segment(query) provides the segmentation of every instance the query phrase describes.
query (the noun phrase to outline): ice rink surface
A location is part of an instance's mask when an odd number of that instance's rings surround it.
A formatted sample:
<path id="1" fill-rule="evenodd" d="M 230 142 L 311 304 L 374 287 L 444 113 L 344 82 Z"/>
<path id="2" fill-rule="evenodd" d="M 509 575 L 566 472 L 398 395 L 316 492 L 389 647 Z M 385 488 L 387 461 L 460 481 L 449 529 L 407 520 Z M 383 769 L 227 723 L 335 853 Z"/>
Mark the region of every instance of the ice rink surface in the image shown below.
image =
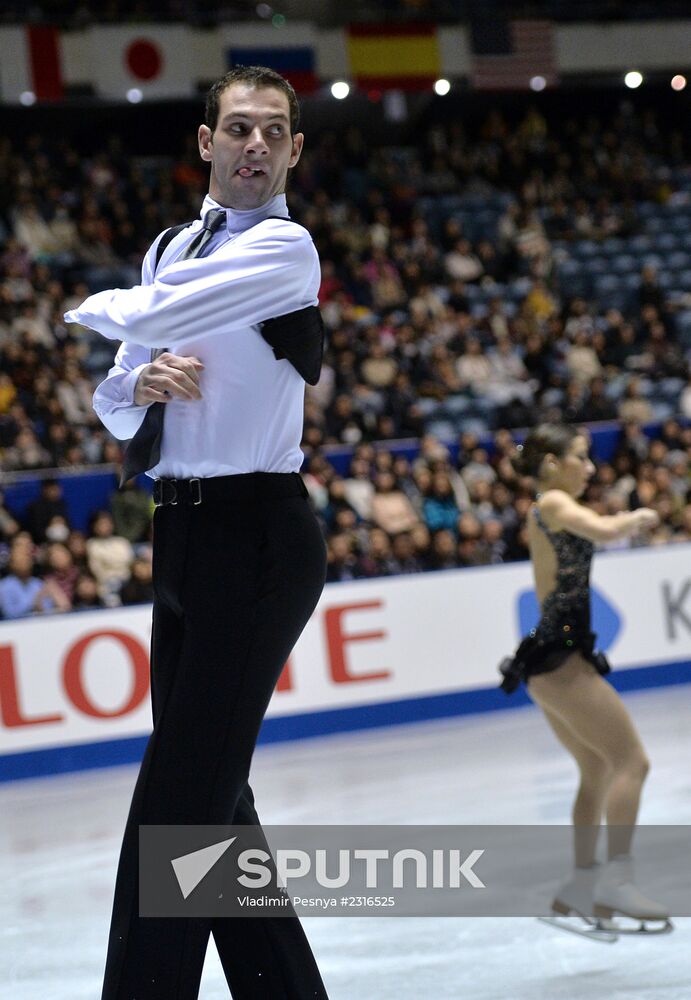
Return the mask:
<path id="1" fill-rule="evenodd" d="M 263 821 L 268 824 L 328 823 L 333 824 L 534 824 L 567 822 L 576 779 L 575 769 L 534 708 L 522 709 L 260 747 L 255 756 L 252 782 Z M 623 938 L 613 945 L 598 944 L 546 927 L 533 919 L 323 918 L 304 921 L 332 1000 L 620 1000 L 687 1000 L 691 995 L 691 919 L 677 920 L 674 934 L 655 938 Z M 130 766 L 0 785 L 0 1000 L 98 1000 L 118 850 L 137 768 Z M 626 700 L 653 763 L 640 818 L 646 824 L 691 824 L 691 685 L 627 694 Z M 213 945 L 209 947 L 199 1000 L 228 1000 L 229 994 Z"/>

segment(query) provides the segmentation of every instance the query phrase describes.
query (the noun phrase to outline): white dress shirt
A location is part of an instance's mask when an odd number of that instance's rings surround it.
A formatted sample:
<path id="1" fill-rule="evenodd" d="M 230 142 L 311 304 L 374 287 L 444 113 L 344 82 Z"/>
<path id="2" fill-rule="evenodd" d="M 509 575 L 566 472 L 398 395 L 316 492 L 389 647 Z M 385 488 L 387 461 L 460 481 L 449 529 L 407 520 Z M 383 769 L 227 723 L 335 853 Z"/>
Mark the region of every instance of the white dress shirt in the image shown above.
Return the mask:
<path id="1" fill-rule="evenodd" d="M 94 409 L 107 428 L 120 440 L 132 439 L 148 407 L 135 405 L 133 399 L 137 378 L 150 359 L 151 348 L 166 348 L 176 355 L 195 356 L 205 365 L 200 377 L 201 400 L 172 400 L 166 404 L 160 462 L 147 473 L 152 477 L 194 478 L 255 472 L 294 472 L 301 469 L 304 381 L 287 360 L 278 361 L 259 331 L 258 323 L 317 303 L 320 274 L 317 254 L 308 231 L 288 219 L 285 197 L 281 193 L 256 210 L 242 211 L 226 208 L 227 225 L 213 236 L 201 258 L 177 260 L 202 225 L 202 217 L 212 208 L 222 208 L 207 195 L 199 219 L 176 236 L 165 249 L 154 277 L 157 237 L 146 255 L 142 270 L 142 284 L 129 289 L 106 290 L 90 296 L 77 308 L 65 313 L 65 320 L 94 329 L 109 339 L 122 340 L 113 367 L 94 393 Z"/>

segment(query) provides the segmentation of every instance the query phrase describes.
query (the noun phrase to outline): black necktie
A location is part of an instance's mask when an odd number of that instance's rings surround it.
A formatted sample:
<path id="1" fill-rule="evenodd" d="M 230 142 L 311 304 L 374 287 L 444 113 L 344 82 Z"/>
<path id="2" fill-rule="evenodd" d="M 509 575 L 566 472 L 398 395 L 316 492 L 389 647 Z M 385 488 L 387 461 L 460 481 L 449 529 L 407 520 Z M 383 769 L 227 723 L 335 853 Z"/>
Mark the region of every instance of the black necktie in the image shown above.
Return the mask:
<path id="1" fill-rule="evenodd" d="M 121 486 L 133 477 L 154 467 L 159 463 L 165 406 L 163 402 L 154 402 L 149 405 L 142 423 L 126 448 L 120 482 Z M 195 236 L 178 259 L 183 260 L 202 256 L 210 240 L 226 221 L 226 211 L 221 209 L 212 209 L 205 215 L 202 228 Z M 158 348 L 151 351 L 152 362 L 167 349 Z"/>

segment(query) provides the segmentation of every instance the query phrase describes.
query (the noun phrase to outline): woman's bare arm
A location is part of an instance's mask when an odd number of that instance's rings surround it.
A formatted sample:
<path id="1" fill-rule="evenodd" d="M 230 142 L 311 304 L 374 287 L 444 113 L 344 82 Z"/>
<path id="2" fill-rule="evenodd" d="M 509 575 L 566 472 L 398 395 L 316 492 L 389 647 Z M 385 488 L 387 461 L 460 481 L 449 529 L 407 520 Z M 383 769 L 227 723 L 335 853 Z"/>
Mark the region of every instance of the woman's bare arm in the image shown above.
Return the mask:
<path id="1" fill-rule="evenodd" d="M 606 542 L 633 535 L 639 532 L 655 528 L 659 522 L 659 517 L 653 509 L 641 508 L 632 512 L 621 512 L 614 515 L 600 515 L 579 503 L 563 490 L 553 489 L 546 492 L 538 502 L 540 513 L 548 528 L 553 531 L 564 530 L 597 543 Z"/>

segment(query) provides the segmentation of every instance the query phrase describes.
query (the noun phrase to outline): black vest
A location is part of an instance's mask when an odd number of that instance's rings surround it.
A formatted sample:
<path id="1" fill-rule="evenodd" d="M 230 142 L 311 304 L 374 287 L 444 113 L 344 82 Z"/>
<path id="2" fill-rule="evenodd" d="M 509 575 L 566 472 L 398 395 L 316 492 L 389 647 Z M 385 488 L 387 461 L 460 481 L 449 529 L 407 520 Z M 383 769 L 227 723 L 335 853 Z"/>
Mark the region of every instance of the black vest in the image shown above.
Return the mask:
<path id="1" fill-rule="evenodd" d="M 276 360 L 288 360 L 304 380 L 311 385 L 316 385 L 320 377 L 324 346 L 324 326 L 319 307 L 309 306 L 299 310 L 269 319 L 259 324 L 261 335 L 273 350 Z M 188 227 L 192 223 L 185 223 L 166 230 L 159 241 L 156 251 L 154 274 L 157 269 L 163 252 L 177 234 Z M 270 216 L 266 218 L 287 218 Z"/>

